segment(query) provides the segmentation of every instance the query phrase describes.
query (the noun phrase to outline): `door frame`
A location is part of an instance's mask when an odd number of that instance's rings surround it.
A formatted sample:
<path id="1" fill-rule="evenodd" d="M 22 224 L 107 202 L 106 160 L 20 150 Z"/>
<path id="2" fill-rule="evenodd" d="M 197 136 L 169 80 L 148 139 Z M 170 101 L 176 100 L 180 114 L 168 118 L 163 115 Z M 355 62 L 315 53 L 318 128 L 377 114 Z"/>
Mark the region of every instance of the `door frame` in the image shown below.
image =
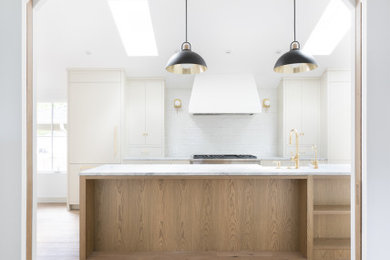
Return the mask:
<path id="1" fill-rule="evenodd" d="M 354 213 L 355 220 L 354 225 L 355 237 L 355 260 L 362 260 L 362 210 L 363 212 L 362 203 L 362 170 L 363 140 L 362 136 L 363 120 L 363 98 L 362 94 L 363 86 L 363 12 L 363 0 L 355 0 L 355 73 L 355 86 L 354 90 L 355 94 L 354 107 L 354 130 L 355 128 L 354 137 L 354 157 L 355 183 L 350 185 L 354 185 L 355 215 Z"/>
<path id="2" fill-rule="evenodd" d="M 363 0 L 355 0 L 355 85 L 354 90 L 355 94 L 354 107 L 354 157 L 355 181 L 354 186 L 355 194 L 355 215 L 355 223 L 354 227 L 355 233 L 355 260 L 362 260 L 362 146 L 362 104 L 362 86 L 363 82 L 362 78 L 363 72 L 362 66 L 363 44 L 362 32 L 363 28 Z M 34 139 L 33 132 L 34 91 L 33 80 L 33 9 L 34 7 L 33 0 L 29 0 L 26 5 L 26 90 L 26 100 L 22 101 L 26 103 L 26 118 L 25 116 L 26 130 L 25 148 L 26 154 L 26 195 L 25 199 L 26 203 L 26 260 L 33 260 L 33 210 L 34 206 L 33 193 L 34 182 L 33 173 L 34 158 L 33 143 Z"/>
<path id="3" fill-rule="evenodd" d="M 32 260 L 33 256 L 33 223 L 34 218 L 33 214 L 34 210 L 33 190 L 34 184 L 34 153 L 33 149 L 34 135 L 34 99 L 33 70 L 33 0 L 28 0 L 26 4 L 26 48 L 25 52 L 26 58 L 26 78 L 25 97 L 26 109 L 25 113 L 26 133 L 25 139 L 26 163 L 26 203 L 26 243 L 25 248 L 26 256 L 26 260 Z"/>

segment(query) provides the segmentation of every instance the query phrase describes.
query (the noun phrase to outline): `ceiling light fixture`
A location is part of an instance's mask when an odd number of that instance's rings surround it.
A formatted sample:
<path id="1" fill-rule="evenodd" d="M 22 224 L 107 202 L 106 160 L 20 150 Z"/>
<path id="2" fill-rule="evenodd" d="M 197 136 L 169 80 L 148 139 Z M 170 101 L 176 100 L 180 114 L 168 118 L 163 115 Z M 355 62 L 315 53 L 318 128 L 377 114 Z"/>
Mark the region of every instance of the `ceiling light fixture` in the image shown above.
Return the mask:
<path id="1" fill-rule="evenodd" d="M 183 42 L 181 46 L 181 50 L 173 55 L 168 61 L 166 67 L 166 71 L 178 74 L 195 74 L 203 72 L 207 70 L 207 66 L 203 58 L 198 54 L 192 51 L 191 45 L 188 41 L 187 36 L 188 35 L 187 30 L 188 25 L 187 10 L 187 0 L 185 0 L 185 42 Z"/>
<path id="2" fill-rule="evenodd" d="M 274 71 L 280 73 L 297 73 L 310 71 L 315 69 L 319 66 L 312 56 L 307 54 L 300 50 L 300 43 L 296 39 L 296 0 L 294 0 L 294 41 L 290 45 L 290 51 L 282 55 L 277 61 L 274 67 Z"/>

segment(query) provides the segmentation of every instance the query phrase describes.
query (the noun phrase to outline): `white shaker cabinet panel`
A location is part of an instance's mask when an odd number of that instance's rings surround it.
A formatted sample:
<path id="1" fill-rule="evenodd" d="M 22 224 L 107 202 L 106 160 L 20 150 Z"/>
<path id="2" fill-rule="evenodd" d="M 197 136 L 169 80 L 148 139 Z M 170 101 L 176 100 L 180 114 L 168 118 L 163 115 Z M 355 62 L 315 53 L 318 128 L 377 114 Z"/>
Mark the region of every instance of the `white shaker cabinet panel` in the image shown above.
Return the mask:
<path id="1" fill-rule="evenodd" d="M 301 109 L 302 109 L 301 103 L 302 101 L 301 85 L 300 82 L 289 81 L 287 86 L 283 88 L 284 96 L 284 114 L 289 116 L 284 116 L 284 126 L 285 130 L 284 132 L 286 141 L 288 141 L 288 131 L 286 134 L 285 132 L 295 128 L 301 131 L 302 125 Z"/>
<path id="2" fill-rule="evenodd" d="M 313 144 L 319 146 L 320 134 L 320 80 L 304 80 L 302 83 L 302 87 L 301 91 L 302 97 L 301 110 L 302 108 L 301 114 L 302 118 L 301 125 L 301 131 L 305 134 L 300 144 L 309 146 L 310 150 Z"/>
<path id="3" fill-rule="evenodd" d="M 351 86 L 351 82 L 333 82 L 330 87 L 329 91 L 329 95 L 331 98 L 332 103 L 330 104 L 328 112 L 331 118 L 328 121 L 328 129 L 329 133 L 328 140 L 328 158 L 330 162 L 339 163 L 343 163 L 350 162 L 351 158 L 352 121 Z"/>
<path id="4" fill-rule="evenodd" d="M 321 156 L 328 158 L 329 163 L 351 163 L 352 147 L 352 79 L 351 70 L 333 69 L 328 69 L 323 75 L 321 79 L 321 102 L 322 106 L 321 123 L 321 128 L 324 134 L 322 140 L 322 145 L 324 148 L 321 152 Z"/>
<path id="5" fill-rule="evenodd" d="M 127 83 L 124 90 L 124 98 L 123 102 L 124 110 L 124 131 L 123 158 L 130 157 L 143 157 L 164 156 L 164 81 L 161 79 L 128 79 Z"/>
<path id="6" fill-rule="evenodd" d="M 69 87 L 68 99 L 69 115 L 69 145 L 68 149 L 69 155 L 69 163 L 116 163 L 120 162 L 120 124 L 121 106 L 120 102 L 121 98 L 121 85 L 118 83 L 71 83 Z"/>
<path id="7" fill-rule="evenodd" d="M 301 157 L 311 157 L 313 144 L 314 145 L 320 146 L 320 79 L 283 79 L 281 82 L 279 91 L 282 104 L 281 103 L 279 112 L 280 116 L 279 124 L 280 129 L 279 133 L 280 137 L 280 155 L 287 157 L 295 153 L 295 138 L 294 136 L 292 145 L 289 144 L 289 133 L 291 129 L 296 129 L 305 135 L 300 136 L 300 149 Z"/>
<path id="8" fill-rule="evenodd" d="M 153 145 L 160 146 L 162 145 L 164 129 L 163 121 L 164 115 L 164 93 L 163 82 L 160 80 L 149 80 L 145 82 L 146 101 L 145 112 L 146 116 L 145 127 L 147 135 L 145 145 Z"/>
<path id="9" fill-rule="evenodd" d="M 125 134 L 126 144 L 131 145 L 141 145 L 145 144 L 146 138 L 146 131 L 145 127 L 146 119 L 146 113 L 145 109 L 146 103 L 146 93 L 144 83 L 140 79 L 135 81 L 129 81 L 124 91 L 125 95 L 124 104 L 125 110 Z"/>

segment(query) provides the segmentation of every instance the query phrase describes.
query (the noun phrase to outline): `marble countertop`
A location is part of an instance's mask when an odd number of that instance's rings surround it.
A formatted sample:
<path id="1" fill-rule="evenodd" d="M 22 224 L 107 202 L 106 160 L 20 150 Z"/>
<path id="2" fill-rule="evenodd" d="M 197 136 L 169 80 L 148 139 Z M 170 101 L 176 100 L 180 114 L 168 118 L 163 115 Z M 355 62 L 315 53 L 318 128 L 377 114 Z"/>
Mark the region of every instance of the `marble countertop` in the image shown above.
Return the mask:
<path id="1" fill-rule="evenodd" d="M 268 175 L 272 176 L 295 175 L 299 176 L 306 175 L 351 175 L 351 169 L 350 165 L 340 164 L 324 164 L 319 166 L 319 169 L 315 169 L 311 167 L 302 167 L 299 169 L 288 169 L 284 167 L 280 169 L 273 167 L 266 167 L 256 164 L 110 164 L 86 170 L 80 173 L 81 176 L 181 176 L 235 176 L 239 175 L 248 176 L 255 176 Z"/>
<path id="2" fill-rule="evenodd" d="M 122 159 L 125 161 L 189 161 L 193 159 L 189 157 L 188 157 L 126 157 Z"/>

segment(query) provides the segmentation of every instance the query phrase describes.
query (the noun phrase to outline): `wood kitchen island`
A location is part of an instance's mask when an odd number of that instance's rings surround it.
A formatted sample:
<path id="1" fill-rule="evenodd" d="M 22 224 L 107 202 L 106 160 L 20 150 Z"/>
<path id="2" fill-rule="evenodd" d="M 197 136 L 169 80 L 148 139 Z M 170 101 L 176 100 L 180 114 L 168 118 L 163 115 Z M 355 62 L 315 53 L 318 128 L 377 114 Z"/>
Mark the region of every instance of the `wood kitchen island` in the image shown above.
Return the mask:
<path id="1" fill-rule="evenodd" d="M 106 165 L 85 171 L 80 174 L 80 259 L 147 260 L 158 259 L 181 260 L 242 259 L 265 260 L 338 259 L 350 259 L 349 239 L 350 235 L 350 168 L 345 165 L 323 165 L 320 169 L 304 168 L 296 170 L 265 167 L 258 165 L 119 165 Z"/>

